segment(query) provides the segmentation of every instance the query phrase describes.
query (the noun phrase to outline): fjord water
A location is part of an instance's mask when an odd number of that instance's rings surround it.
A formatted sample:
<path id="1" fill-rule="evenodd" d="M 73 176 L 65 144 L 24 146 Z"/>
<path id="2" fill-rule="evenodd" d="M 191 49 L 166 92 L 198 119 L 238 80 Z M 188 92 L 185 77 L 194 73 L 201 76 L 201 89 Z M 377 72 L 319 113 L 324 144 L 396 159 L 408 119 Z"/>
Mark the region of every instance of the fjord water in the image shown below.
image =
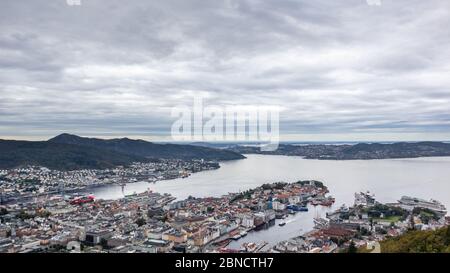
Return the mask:
<path id="1" fill-rule="evenodd" d="M 409 195 L 428 199 L 432 198 L 440 201 L 450 209 L 450 157 L 416 158 L 408 159 L 364 160 L 338 161 L 330 160 L 313 160 L 296 157 L 268 155 L 246 155 L 247 159 L 225 162 L 221 162 L 221 168 L 194 174 L 187 178 L 161 181 L 154 183 L 142 182 L 127 184 L 123 191 L 119 185 L 111 185 L 97 188 L 92 190 L 97 198 L 108 199 L 116 199 L 135 192 L 139 193 L 149 189 L 162 193 L 169 193 L 181 200 L 191 195 L 196 197 L 219 196 L 232 192 L 238 192 L 259 186 L 265 183 L 271 183 L 279 181 L 291 182 L 312 179 L 324 182 L 336 200 L 337 205 L 346 204 L 351 206 L 355 192 L 368 190 L 375 194 L 377 199 L 382 202 L 394 202 L 404 195 Z"/>
<path id="2" fill-rule="evenodd" d="M 113 185 L 94 189 L 93 193 L 97 198 L 112 199 L 120 198 L 128 194 L 143 192 L 148 189 L 162 193 L 169 193 L 181 200 L 191 195 L 196 197 L 219 196 L 232 192 L 238 192 L 259 186 L 265 183 L 271 183 L 279 181 L 291 182 L 312 179 L 324 182 L 329 189 L 332 196 L 336 198 L 336 203 L 333 208 L 314 207 L 310 206 L 310 211 L 305 213 L 299 213 L 286 219 L 287 224 L 283 227 L 276 225 L 266 230 L 250 233 L 247 237 L 232 243 L 230 247 L 238 248 L 243 241 L 267 241 L 272 245 L 277 242 L 299 235 L 313 228 L 313 217 L 323 216 L 327 210 L 334 209 L 342 204 L 353 205 L 354 192 L 369 191 L 375 194 L 378 201 L 383 202 L 394 202 L 406 195 L 428 199 L 432 198 L 441 201 L 446 207 L 450 209 L 450 157 L 417 158 L 411 159 L 361 160 L 342 161 L 326 160 L 312 160 L 295 157 L 267 155 L 246 155 L 248 159 L 226 162 L 222 162 L 220 169 L 193 174 L 187 178 L 162 181 L 154 183 L 140 182 L 126 185 L 123 189 L 119 186 Z"/>

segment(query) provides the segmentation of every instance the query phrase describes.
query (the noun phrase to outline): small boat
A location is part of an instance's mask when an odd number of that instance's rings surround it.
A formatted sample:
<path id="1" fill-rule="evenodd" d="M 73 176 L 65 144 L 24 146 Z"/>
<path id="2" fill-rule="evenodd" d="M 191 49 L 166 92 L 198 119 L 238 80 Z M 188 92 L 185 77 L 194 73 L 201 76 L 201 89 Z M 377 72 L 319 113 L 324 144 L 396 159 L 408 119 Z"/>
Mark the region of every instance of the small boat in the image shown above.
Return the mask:
<path id="1" fill-rule="evenodd" d="M 242 237 L 238 230 L 233 230 L 235 231 L 230 232 L 230 238 L 234 240 L 238 240 Z"/>
<path id="2" fill-rule="evenodd" d="M 242 237 L 240 235 L 236 235 L 231 238 L 234 240 L 238 240 Z"/>
<path id="3" fill-rule="evenodd" d="M 241 237 L 245 237 L 247 234 L 247 232 L 245 231 L 241 231 L 240 234 Z"/>
<path id="4" fill-rule="evenodd" d="M 308 210 L 309 209 L 305 206 L 303 206 L 299 208 L 299 211 L 303 212 L 307 212 Z"/>
<path id="5" fill-rule="evenodd" d="M 225 239 L 225 240 L 215 243 L 215 245 L 219 247 L 224 248 L 230 244 L 231 240 L 229 239 Z"/>
<path id="6" fill-rule="evenodd" d="M 286 222 L 282 221 L 284 222 L 280 222 L 279 225 L 279 226 L 283 226 L 286 225 Z"/>

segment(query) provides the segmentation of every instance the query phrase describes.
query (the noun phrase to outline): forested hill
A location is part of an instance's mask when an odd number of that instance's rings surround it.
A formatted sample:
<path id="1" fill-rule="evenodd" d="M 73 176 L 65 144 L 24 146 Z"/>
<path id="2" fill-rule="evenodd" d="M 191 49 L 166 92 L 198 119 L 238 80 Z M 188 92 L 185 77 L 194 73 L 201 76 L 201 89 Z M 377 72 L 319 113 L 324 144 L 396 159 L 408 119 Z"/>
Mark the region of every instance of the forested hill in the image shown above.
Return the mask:
<path id="1" fill-rule="evenodd" d="M 246 158 L 237 152 L 200 146 L 176 144 L 164 144 L 154 143 L 142 140 L 135 140 L 127 138 L 113 139 L 108 139 L 88 138 L 67 134 L 63 134 L 49 140 L 50 143 L 70 144 L 108 150 L 124 154 L 144 157 L 148 158 L 179 159 L 184 159 L 188 160 L 193 159 L 218 160 L 219 161 L 241 159 Z"/>
<path id="2" fill-rule="evenodd" d="M 149 159 L 141 157 L 123 154 L 89 147 L 54 143 L 43 141 L 38 142 L 22 141 L 0 140 L 0 169 L 7 169 L 32 165 L 43 166 L 51 169 L 64 170 L 89 169 L 103 169 L 121 165 L 127 165 L 135 161 L 144 162 Z"/>
<path id="3" fill-rule="evenodd" d="M 426 231 L 410 231 L 400 236 L 387 239 L 381 242 L 381 251 L 388 253 L 450 253 L 450 226 L 449 226 L 433 231 L 434 230 Z"/>
<path id="4" fill-rule="evenodd" d="M 125 166 L 135 162 L 146 162 L 150 160 L 161 159 L 179 159 L 188 160 L 199 159 L 220 161 L 227 160 L 241 159 L 245 157 L 238 153 L 231 151 L 188 145 L 164 144 L 158 144 L 140 140 L 132 140 L 127 138 L 106 140 L 100 139 L 85 138 L 73 135 L 64 134 L 46 141 L 28 141 L 0 140 L 0 169 L 7 169 L 32 165 L 43 166 L 51 169 L 66 170 L 89 169 L 103 169 L 121 165 Z"/>

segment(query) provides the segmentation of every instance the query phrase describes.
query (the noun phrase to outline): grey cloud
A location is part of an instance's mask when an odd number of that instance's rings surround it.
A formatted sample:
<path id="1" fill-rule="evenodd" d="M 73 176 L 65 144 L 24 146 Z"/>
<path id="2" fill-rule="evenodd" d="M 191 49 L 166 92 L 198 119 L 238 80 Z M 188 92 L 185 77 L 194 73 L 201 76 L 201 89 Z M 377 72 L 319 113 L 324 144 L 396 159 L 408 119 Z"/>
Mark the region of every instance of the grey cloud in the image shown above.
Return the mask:
<path id="1" fill-rule="evenodd" d="M 354 139 L 359 133 L 392 133 L 392 136 L 412 133 L 425 139 L 428 132 L 440 132 L 442 136 L 450 137 L 448 106 L 450 102 L 450 29 L 450 5 L 449 1 L 385 0 L 380 7 L 366 5 L 366 1 L 287 0 L 275 1 L 237 0 L 217 1 L 183 0 L 154 1 L 82 0 L 82 7 L 67 6 L 64 0 L 49 1 L 45 0 L 21 1 L 7 0 L 2 2 L 0 15 L 0 136 L 46 137 L 65 131 L 87 135 L 148 136 L 165 136 L 171 127 L 170 108 L 179 104 L 192 104 L 192 96 L 206 94 L 210 104 L 277 104 L 283 107 L 281 124 L 282 134 L 318 134 L 339 133 Z"/>

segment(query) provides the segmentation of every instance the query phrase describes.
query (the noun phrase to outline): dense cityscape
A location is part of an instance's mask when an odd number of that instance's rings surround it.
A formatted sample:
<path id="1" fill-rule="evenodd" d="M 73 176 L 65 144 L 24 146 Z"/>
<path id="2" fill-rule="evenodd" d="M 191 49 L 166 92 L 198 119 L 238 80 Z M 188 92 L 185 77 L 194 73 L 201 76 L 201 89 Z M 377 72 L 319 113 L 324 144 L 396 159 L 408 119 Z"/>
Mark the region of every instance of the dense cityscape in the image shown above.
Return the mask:
<path id="1" fill-rule="evenodd" d="M 178 160 L 160 159 L 149 163 L 141 163 L 137 162 L 125 167 L 119 166 L 112 169 L 95 170 L 91 169 L 69 171 L 51 170 L 45 167 L 40 167 L 32 166 L 7 170 L 0 170 L 0 203 L 6 203 L 16 201 L 21 201 L 33 198 L 46 197 L 50 194 L 65 192 L 76 192 L 110 184 L 117 184 L 121 185 L 138 181 L 144 181 L 153 182 L 163 180 L 178 178 L 185 178 L 194 173 L 206 170 L 216 169 L 220 167 L 217 162 L 213 162 L 201 160 Z"/>
<path id="2" fill-rule="evenodd" d="M 0 252 L 17 253 L 43 252 L 124 253 L 159 253 L 163 252 L 194 253 L 254 253 L 258 252 L 305 253 L 323 253 L 346 252 L 352 250 L 380 252 L 377 243 L 389 237 L 398 236 L 410 230 L 435 230 L 448 225 L 450 220 L 446 215 L 446 208 L 437 201 L 428 201 L 403 196 L 398 203 L 380 204 L 371 193 L 356 193 L 353 207 L 342 206 L 320 218 L 314 218 L 315 229 L 267 248 L 268 242 L 247 242 L 236 248 L 227 247 L 231 242 L 263 229 L 273 228 L 277 219 L 280 228 L 287 223 L 283 220 L 289 215 L 302 213 L 315 206 L 332 207 L 335 201 L 324 184 L 318 181 L 300 181 L 293 183 L 278 182 L 239 192 L 216 197 L 200 198 L 190 197 L 184 200 L 178 200 L 169 194 L 157 193 L 150 190 L 137 194 L 132 194 L 116 200 L 98 200 L 93 196 L 67 192 L 66 189 L 76 189 L 90 186 L 89 180 L 95 180 L 93 184 L 112 183 L 126 183 L 141 179 L 164 179 L 187 176 L 190 172 L 218 167 L 215 163 L 200 161 L 191 162 L 164 161 L 156 163 L 134 165 L 130 167 L 104 171 L 79 171 L 63 173 L 35 167 L 1 172 L 3 197 L 6 192 L 9 199 L 4 198 L 0 213 Z M 30 202 L 16 202 L 34 196 Z M 61 180 L 67 186 L 59 189 Z"/>

